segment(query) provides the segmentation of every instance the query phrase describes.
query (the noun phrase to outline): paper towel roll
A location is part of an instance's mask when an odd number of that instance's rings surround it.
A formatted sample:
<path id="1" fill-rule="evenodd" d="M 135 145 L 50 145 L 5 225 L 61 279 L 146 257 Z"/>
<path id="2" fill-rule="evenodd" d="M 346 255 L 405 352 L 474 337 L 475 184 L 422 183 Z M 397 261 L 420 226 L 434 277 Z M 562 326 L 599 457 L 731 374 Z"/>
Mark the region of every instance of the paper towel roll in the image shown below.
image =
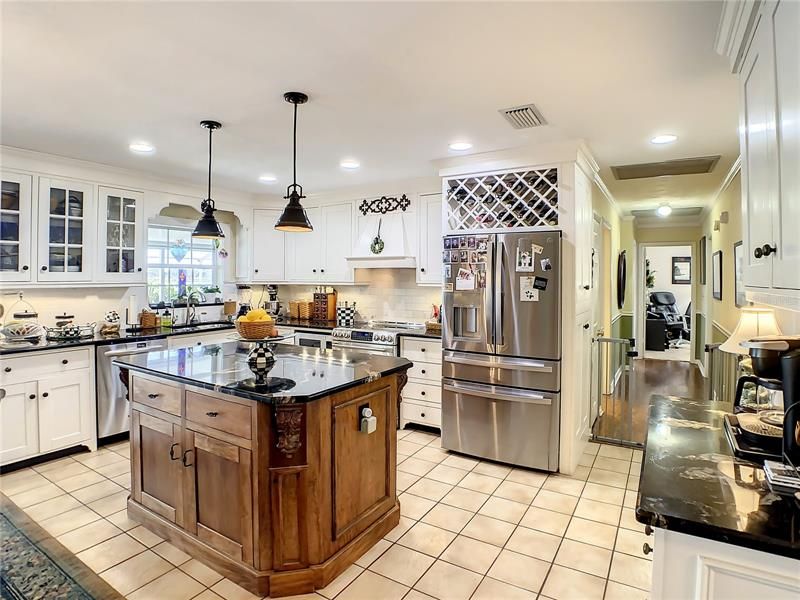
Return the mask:
<path id="1" fill-rule="evenodd" d="M 138 324 L 138 306 L 137 299 L 136 295 L 129 295 L 128 312 L 127 321 L 129 325 L 134 325 Z"/>

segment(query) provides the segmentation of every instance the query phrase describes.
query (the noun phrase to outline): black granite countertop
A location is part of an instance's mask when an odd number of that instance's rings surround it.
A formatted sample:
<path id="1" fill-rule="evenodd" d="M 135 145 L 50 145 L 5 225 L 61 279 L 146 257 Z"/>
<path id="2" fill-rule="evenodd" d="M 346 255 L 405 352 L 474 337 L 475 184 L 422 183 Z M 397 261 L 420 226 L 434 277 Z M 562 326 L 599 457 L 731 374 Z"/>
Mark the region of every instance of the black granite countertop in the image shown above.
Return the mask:
<path id="1" fill-rule="evenodd" d="M 289 317 L 279 317 L 276 322 L 276 325 L 281 326 L 302 328 L 306 329 L 327 330 L 332 330 L 337 327 L 336 321 L 320 320 L 314 320 L 296 319 Z"/>
<path id="2" fill-rule="evenodd" d="M 767 487 L 763 470 L 760 466 L 734 457 L 723 430 L 723 415 L 731 410 L 730 404 L 656 395 L 652 397 L 636 510 L 636 520 L 653 526 L 794 558 L 800 560 L 800 504 L 793 498 L 774 494 Z"/>
<path id="3" fill-rule="evenodd" d="M 328 350 L 313 350 L 305 347 L 277 344 L 271 345 L 276 361 L 269 371 L 265 384 L 259 384 L 247 363 L 248 355 L 253 346 L 252 342 L 226 342 L 122 357 L 115 362 L 119 366 L 211 390 L 269 403 L 309 402 L 345 390 L 382 377 L 406 370 L 412 366 L 412 362 L 402 358 Z"/>
<path id="4" fill-rule="evenodd" d="M 232 329 L 235 327 L 231 322 L 222 324 L 204 325 L 190 327 L 174 328 L 163 328 L 143 329 L 138 331 L 128 332 L 123 330 L 113 335 L 101 335 L 96 332 L 94 336 L 76 340 L 62 341 L 48 340 L 43 337 L 37 340 L 28 342 L 0 342 L 0 355 L 5 355 L 29 352 L 33 351 L 70 349 L 76 347 L 115 344 L 161 339 L 172 336 L 194 334 Z"/>

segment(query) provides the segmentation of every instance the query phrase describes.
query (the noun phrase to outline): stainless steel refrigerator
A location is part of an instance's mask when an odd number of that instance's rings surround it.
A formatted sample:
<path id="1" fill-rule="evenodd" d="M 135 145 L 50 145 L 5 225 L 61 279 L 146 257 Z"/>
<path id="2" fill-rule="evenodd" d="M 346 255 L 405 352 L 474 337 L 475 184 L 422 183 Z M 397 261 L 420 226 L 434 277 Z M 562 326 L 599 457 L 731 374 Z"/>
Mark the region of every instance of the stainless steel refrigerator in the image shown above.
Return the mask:
<path id="1" fill-rule="evenodd" d="M 443 341 L 442 444 L 445 448 L 471 455 L 521 466 L 553 471 L 558 470 L 561 346 L 561 231 L 448 236 L 443 239 Z"/>

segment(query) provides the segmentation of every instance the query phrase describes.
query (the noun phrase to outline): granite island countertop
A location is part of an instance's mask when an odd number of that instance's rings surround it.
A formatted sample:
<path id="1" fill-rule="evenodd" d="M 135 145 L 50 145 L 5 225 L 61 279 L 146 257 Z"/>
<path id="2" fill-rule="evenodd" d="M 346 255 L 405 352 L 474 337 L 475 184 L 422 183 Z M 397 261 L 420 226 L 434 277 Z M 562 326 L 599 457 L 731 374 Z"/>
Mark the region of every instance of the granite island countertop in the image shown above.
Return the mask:
<path id="1" fill-rule="evenodd" d="M 636 509 L 636 519 L 645 524 L 792 558 L 800 559 L 800 503 L 793 498 L 774 494 L 767 487 L 763 470 L 759 465 L 735 457 L 724 434 L 723 415 L 731 410 L 731 404 L 656 395 L 651 398 L 647 437 L 645 443 Z"/>
<path id="2" fill-rule="evenodd" d="M 403 358 L 330 350 L 318 350 L 282 344 L 270 344 L 276 359 L 265 378 L 259 382 L 248 364 L 248 355 L 253 347 L 253 342 L 232 342 L 213 344 L 120 357 L 114 362 L 120 367 L 211 390 L 267 403 L 280 404 L 311 401 L 390 375 L 404 371 L 412 366 L 411 362 Z"/>

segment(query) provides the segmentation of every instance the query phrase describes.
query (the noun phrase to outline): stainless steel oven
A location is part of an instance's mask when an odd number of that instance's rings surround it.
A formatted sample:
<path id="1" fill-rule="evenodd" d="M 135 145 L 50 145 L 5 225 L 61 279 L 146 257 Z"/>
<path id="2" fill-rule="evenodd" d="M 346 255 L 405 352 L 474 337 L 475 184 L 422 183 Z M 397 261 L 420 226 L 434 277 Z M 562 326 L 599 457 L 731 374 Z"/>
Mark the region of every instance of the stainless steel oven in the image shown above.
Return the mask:
<path id="1" fill-rule="evenodd" d="M 332 337 L 329 332 L 311 331 L 300 329 L 295 329 L 294 333 L 295 345 L 305 347 L 325 350 L 326 349 L 331 349 L 332 345 Z"/>
<path id="2" fill-rule="evenodd" d="M 382 345 L 365 342 L 359 342 L 339 341 L 334 338 L 333 345 L 333 349 L 347 351 L 356 352 L 379 355 L 394 356 L 396 355 L 396 347 L 393 345 Z"/>

